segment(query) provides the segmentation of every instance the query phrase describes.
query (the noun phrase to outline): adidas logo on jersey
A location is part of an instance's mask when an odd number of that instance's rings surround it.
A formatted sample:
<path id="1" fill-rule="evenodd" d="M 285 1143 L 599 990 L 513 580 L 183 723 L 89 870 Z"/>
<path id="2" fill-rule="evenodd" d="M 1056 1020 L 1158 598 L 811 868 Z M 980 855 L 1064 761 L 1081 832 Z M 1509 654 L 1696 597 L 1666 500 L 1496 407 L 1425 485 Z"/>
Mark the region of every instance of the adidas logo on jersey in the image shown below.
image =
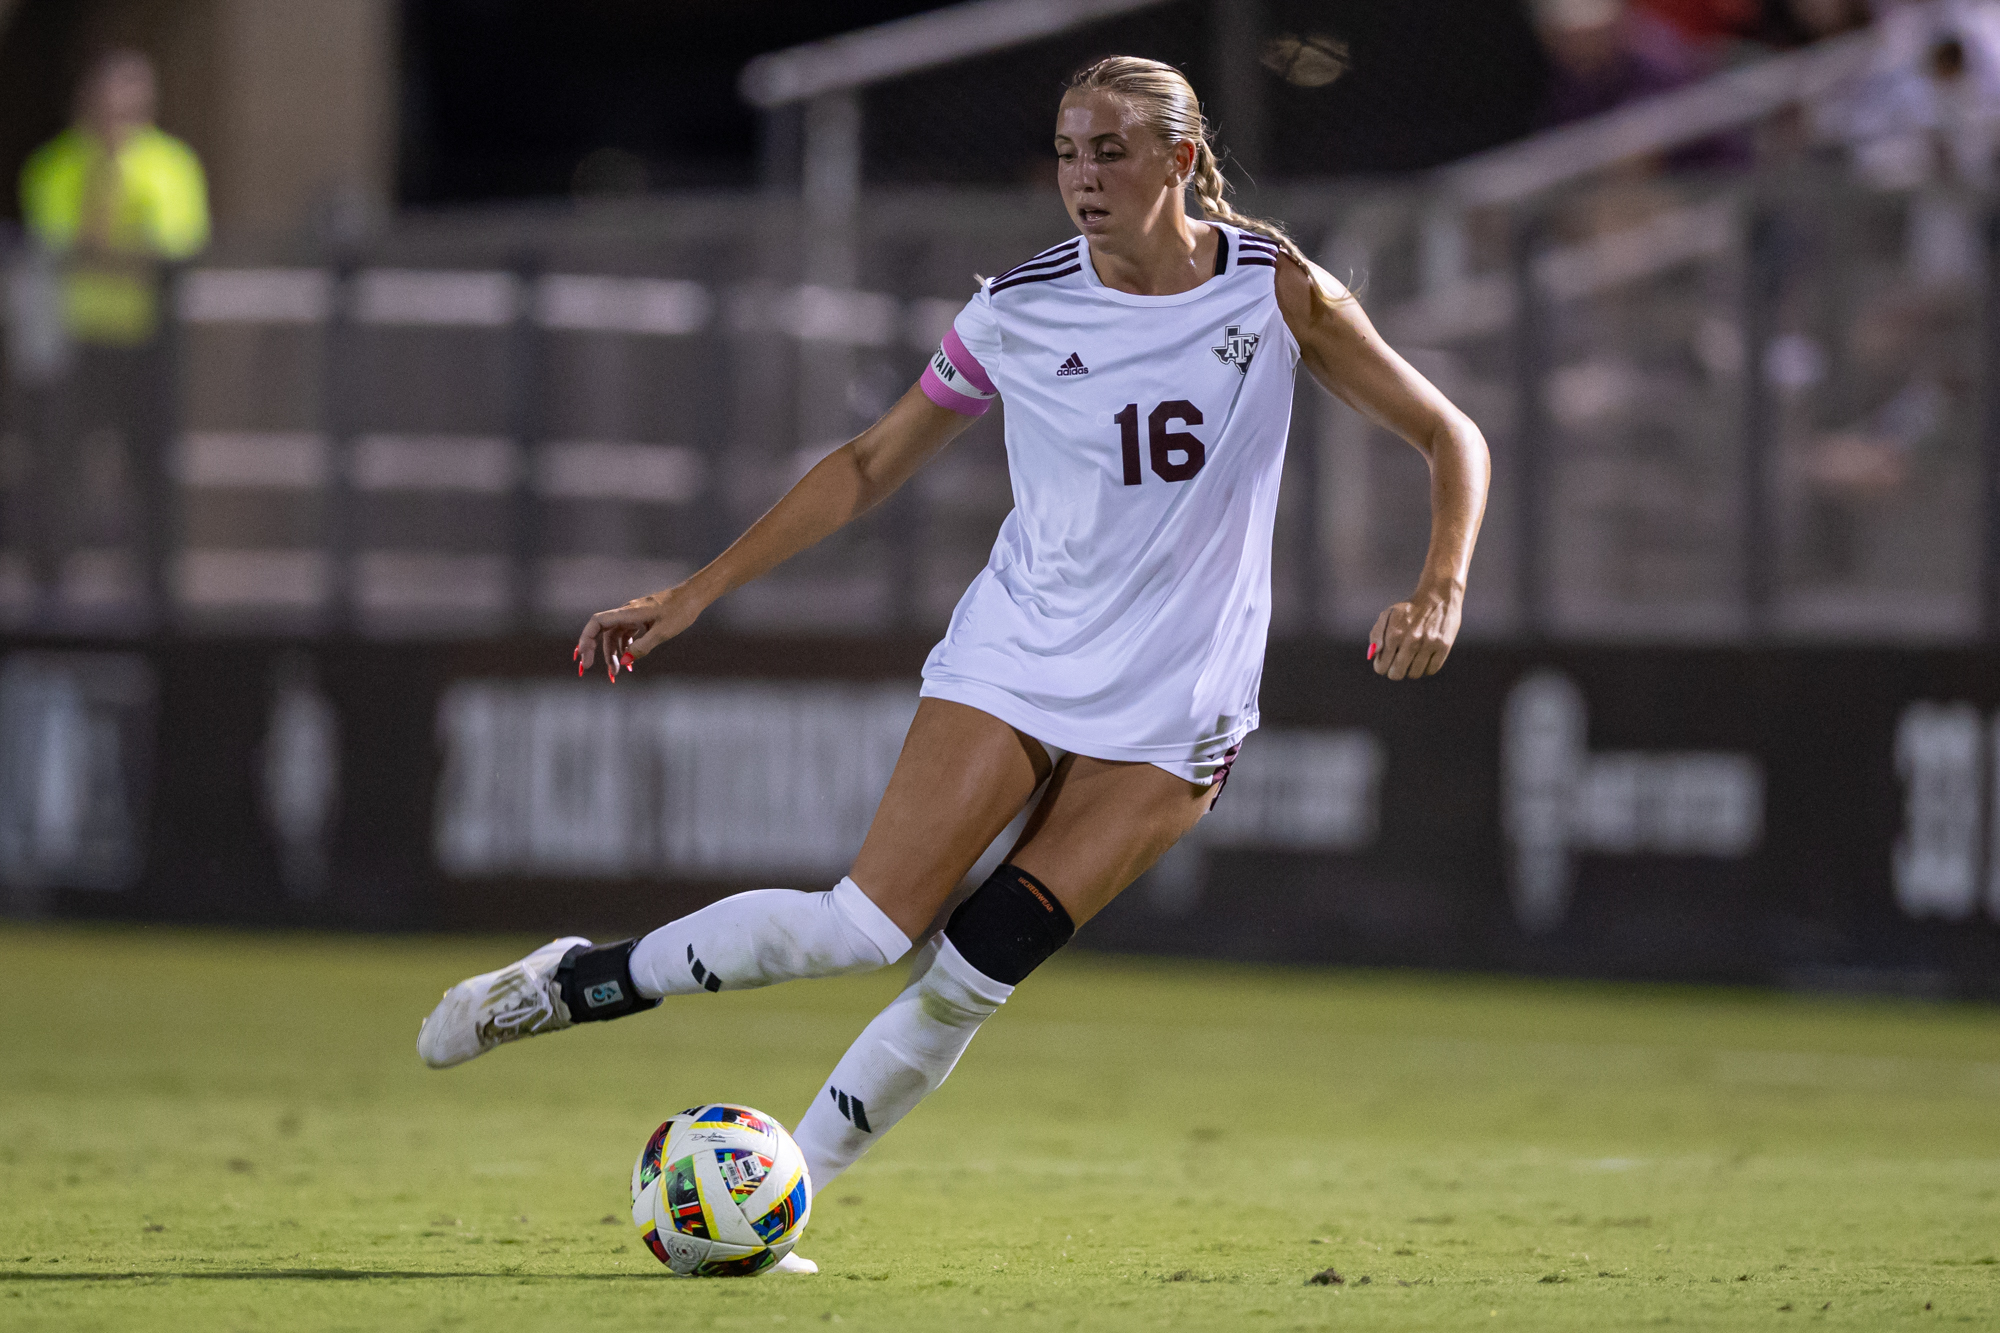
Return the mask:
<path id="1" fill-rule="evenodd" d="M 1067 359 L 1055 372 L 1058 377 L 1089 374 L 1089 369 L 1081 360 L 1079 354 L 1073 352 Z"/>
<path id="2" fill-rule="evenodd" d="M 1243 374 L 1247 375 L 1247 370 L 1260 340 L 1260 334 L 1242 334 L 1239 325 L 1226 326 L 1223 343 L 1211 349 L 1224 364 L 1233 365 Z"/>

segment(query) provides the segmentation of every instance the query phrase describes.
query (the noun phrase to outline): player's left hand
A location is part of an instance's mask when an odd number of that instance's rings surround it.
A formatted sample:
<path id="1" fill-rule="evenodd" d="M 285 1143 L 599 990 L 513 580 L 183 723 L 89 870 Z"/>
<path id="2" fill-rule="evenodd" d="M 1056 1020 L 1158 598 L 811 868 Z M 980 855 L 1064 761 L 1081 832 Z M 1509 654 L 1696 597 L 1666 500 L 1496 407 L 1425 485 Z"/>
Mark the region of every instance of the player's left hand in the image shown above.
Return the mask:
<path id="1" fill-rule="evenodd" d="M 1396 680 L 1420 678 L 1438 672 L 1448 656 L 1460 624 L 1459 598 L 1420 591 L 1413 599 L 1392 605 L 1379 615 L 1370 633 L 1369 654 L 1375 673 Z"/>
<path id="2" fill-rule="evenodd" d="M 615 682 L 619 670 L 629 671 L 654 648 L 688 628 L 703 610 L 707 602 L 692 592 L 687 582 L 592 616 L 582 631 L 573 654 L 580 676 L 602 656 L 608 678 Z"/>

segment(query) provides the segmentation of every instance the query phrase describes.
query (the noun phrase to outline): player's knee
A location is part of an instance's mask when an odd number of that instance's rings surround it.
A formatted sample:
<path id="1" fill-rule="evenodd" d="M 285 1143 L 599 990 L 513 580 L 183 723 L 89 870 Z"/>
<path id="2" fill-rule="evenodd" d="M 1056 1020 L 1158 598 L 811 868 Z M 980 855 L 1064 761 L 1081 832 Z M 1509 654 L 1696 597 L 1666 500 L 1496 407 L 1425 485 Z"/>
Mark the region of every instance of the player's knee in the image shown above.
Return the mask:
<path id="1" fill-rule="evenodd" d="M 1014 989 L 1013 985 L 1000 983 L 986 976 L 968 962 L 946 941 L 934 963 L 911 990 L 924 1019 L 945 1028 L 972 1031 L 999 1010 Z M 936 1070 L 931 1088 L 942 1083 L 948 1069 Z"/>
<path id="2" fill-rule="evenodd" d="M 719 956 L 713 967 L 727 978 L 725 986 L 762 985 L 795 978 L 832 976 L 872 971 L 892 963 L 909 951 L 910 941 L 852 880 L 845 878 L 830 891 L 817 892 L 777 889 L 750 891 L 738 899 L 759 905 L 762 929 L 750 932 L 745 942 L 749 955 L 731 972 Z"/>
<path id="3" fill-rule="evenodd" d="M 960 955 L 983 975 L 1009 987 L 1016 985 L 1073 937 L 1075 927 L 1066 909 L 1037 878 L 1010 864 L 1003 864 L 954 912 L 943 933 Z"/>

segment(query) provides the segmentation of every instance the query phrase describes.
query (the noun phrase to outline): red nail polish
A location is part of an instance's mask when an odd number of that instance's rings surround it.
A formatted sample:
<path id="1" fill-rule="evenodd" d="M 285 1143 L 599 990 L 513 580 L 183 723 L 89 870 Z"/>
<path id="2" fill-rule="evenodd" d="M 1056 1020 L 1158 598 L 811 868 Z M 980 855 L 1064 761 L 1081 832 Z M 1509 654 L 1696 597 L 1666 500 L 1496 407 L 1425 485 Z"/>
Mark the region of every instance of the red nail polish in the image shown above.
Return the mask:
<path id="1" fill-rule="evenodd" d="M 1372 662 L 1377 655 L 1378 651 L 1378 645 L 1372 642 L 1368 646 L 1366 657 L 1368 661 Z"/>
<path id="2" fill-rule="evenodd" d="M 579 659 L 577 662 L 577 666 L 579 678 L 583 677 L 585 670 L 584 666 Z"/>
<path id="3" fill-rule="evenodd" d="M 629 652 L 622 655 L 621 661 L 623 668 L 627 671 L 632 671 L 634 664 L 634 658 Z"/>
<path id="4" fill-rule="evenodd" d="M 574 647 L 572 656 L 574 661 L 580 660 L 581 647 Z"/>

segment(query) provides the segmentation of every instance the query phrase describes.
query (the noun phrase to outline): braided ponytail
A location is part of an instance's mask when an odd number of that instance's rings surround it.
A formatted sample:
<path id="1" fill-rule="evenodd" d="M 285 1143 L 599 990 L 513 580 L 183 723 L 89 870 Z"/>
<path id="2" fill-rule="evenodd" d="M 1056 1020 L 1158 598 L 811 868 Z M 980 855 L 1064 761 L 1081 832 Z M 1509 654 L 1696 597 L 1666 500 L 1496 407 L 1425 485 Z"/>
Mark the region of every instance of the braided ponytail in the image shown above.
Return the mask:
<path id="1" fill-rule="evenodd" d="M 1207 124 L 1191 86 L 1178 68 L 1140 57 L 1112 56 L 1079 70 L 1070 80 L 1067 92 L 1103 91 L 1122 98 L 1139 112 L 1147 125 L 1170 145 L 1184 140 L 1194 144 L 1196 156 L 1191 181 L 1205 218 L 1251 231 L 1270 239 L 1309 276 L 1312 270 L 1299 246 L 1278 223 L 1239 214 L 1225 199 L 1230 186 L 1220 168 Z"/>
<path id="2" fill-rule="evenodd" d="M 1311 269 L 1300 247 L 1278 223 L 1250 217 L 1237 212 L 1224 197 L 1230 186 L 1220 167 L 1210 142 L 1205 137 L 1196 141 L 1196 156 L 1192 184 L 1206 219 L 1224 222 L 1262 235 L 1276 243 L 1280 250 L 1309 274 Z"/>

